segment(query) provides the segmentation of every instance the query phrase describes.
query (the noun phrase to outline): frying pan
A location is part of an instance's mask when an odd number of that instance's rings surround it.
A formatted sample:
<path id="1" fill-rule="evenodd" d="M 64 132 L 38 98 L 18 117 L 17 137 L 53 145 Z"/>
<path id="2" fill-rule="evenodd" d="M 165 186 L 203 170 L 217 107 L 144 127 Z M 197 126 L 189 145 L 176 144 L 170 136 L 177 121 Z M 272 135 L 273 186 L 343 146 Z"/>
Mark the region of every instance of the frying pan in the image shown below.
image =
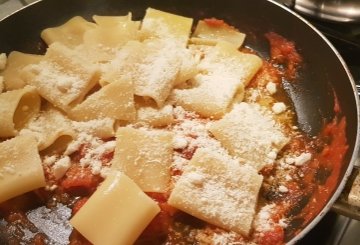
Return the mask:
<path id="1" fill-rule="evenodd" d="M 195 20 L 213 17 L 224 20 L 247 34 L 245 45 L 257 51 L 265 58 L 269 58 L 269 45 L 264 36 L 265 32 L 273 31 L 295 42 L 296 46 L 304 61 L 299 71 L 298 81 L 294 84 L 284 80 L 283 85 L 295 108 L 299 128 L 309 135 L 317 135 L 321 129 L 325 121 L 329 121 L 334 117 L 334 90 L 347 122 L 346 133 L 349 147 L 336 189 L 323 209 L 302 231 L 289 241 L 289 244 L 293 244 L 304 236 L 307 232 L 313 228 L 330 208 L 341 192 L 351 172 L 358 154 L 359 136 L 359 101 L 356 91 L 355 84 L 344 62 L 333 46 L 327 41 L 325 37 L 314 28 L 308 22 L 286 8 L 272 1 L 258 0 L 195 0 L 153 0 L 149 1 L 141 0 L 44 0 L 31 5 L 2 20 L 0 24 L 0 51 L 8 53 L 13 50 L 31 53 L 45 53 L 46 45 L 40 40 L 40 33 L 44 28 L 59 25 L 76 15 L 80 15 L 90 20 L 92 15 L 124 15 L 131 11 L 135 20 L 144 17 L 146 7 L 150 7 L 194 18 Z"/>

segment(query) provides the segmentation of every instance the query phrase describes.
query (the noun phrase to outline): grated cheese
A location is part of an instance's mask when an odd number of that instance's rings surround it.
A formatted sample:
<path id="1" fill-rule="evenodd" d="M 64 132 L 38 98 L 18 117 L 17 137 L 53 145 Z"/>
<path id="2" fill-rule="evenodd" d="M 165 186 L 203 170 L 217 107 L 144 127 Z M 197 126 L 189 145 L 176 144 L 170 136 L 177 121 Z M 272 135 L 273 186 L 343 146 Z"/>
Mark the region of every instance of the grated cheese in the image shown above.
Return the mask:
<path id="1" fill-rule="evenodd" d="M 251 88 L 251 89 L 248 90 L 248 91 L 250 95 L 247 99 L 249 102 L 256 102 L 260 96 L 260 93 L 258 89 Z"/>
<path id="2" fill-rule="evenodd" d="M 262 207 L 261 208 L 255 217 L 254 222 L 254 227 L 256 231 L 264 232 L 267 231 L 271 230 L 274 225 L 275 224 L 271 218 L 271 216 L 275 211 L 276 205 L 272 203 L 273 204 L 268 204 Z"/>
<path id="3" fill-rule="evenodd" d="M 71 160 L 68 156 L 64 156 L 64 157 L 55 162 L 53 166 L 52 167 L 52 171 L 54 175 L 57 180 L 63 177 L 68 169 L 70 168 L 71 164 Z"/>
<path id="4" fill-rule="evenodd" d="M 64 153 L 64 155 L 70 155 L 75 152 L 79 150 L 82 145 L 86 145 L 86 151 L 84 157 L 80 159 L 80 165 L 83 167 L 90 167 L 93 174 L 97 175 L 101 173 L 103 167 L 102 160 L 102 156 L 106 153 L 114 151 L 116 143 L 116 141 L 112 140 L 105 142 L 101 139 L 85 132 L 80 132 L 75 140 L 70 143 Z"/>
<path id="5" fill-rule="evenodd" d="M 49 166 L 53 165 L 56 161 L 57 160 L 57 156 L 55 155 L 51 155 L 53 156 L 46 156 L 43 161 L 44 164 L 48 166 Z"/>
<path id="6" fill-rule="evenodd" d="M 280 125 L 276 123 L 267 109 L 256 104 L 251 104 L 242 102 L 234 106 L 231 112 L 227 113 L 222 119 L 211 124 L 210 130 L 214 137 L 219 140 L 230 153 L 241 160 L 241 162 L 250 164 L 259 170 L 263 168 L 266 165 L 274 163 L 275 155 L 288 141 Z"/>
<path id="7" fill-rule="evenodd" d="M 66 97 L 58 98 L 61 104 L 68 105 L 78 97 L 87 83 L 87 81 L 82 79 L 82 78 L 79 74 L 64 73 L 61 68 L 56 64 L 44 61 L 42 61 L 38 64 L 35 64 L 24 67 L 25 71 L 29 71 L 32 73 L 37 74 L 35 79 L 37 83 L 41 84 L 40 86 L 44 87 L 48 91 L 54 91 L 58 96 L 66 93 Z M 56 90 L 59 92 L 55 92 Z"/>
<path id="8" fill-rule="evenodd" d="M 311 153 L 302 153 L 302 154 L 298 156 L 295 158 L 295 162 L 294 162 L 296 166 L 301 166 L 307 162 L 311 159 L 312 155 Z"/>
<path id="9" fill-rule="evenodd" d="M 301 166 L 303 165 L 311 159 L 312 155 L 311 153 L 305 152 L 297 156 L 287 156 L 285 159 L 285 163 L 288 164 L 297 166 Z"/>
<path id="10" fill-rule="evenodd" d="M 52 185 L 48 186 L 48 184 L 45 188 L 45 190 L 49 191 L 53 191 L 57 189 L 59 187 L 56 185 Z"/>
<path id="11" fill-rule="evenodd" d="M 187 147 L 188 145 L 188 140 L 184 137 L 182 137 L 178 135 L 174 137 L 173 144 L 173 148 L 176 149 L 183 149 Z"/>
<path id="12" fill-rule="evenodd" d="M 281 193 L 287 193 L 288 192 L 288 188 L 286 186 L 280 185 L 279 188 L 278 188 Z"/>
<path id="13" fill-rule="evenodd" d="M 245 235 L 249 234 L 255 210 L 258 194 L 263 178 L 254 168 L 248 165 L 240 165 L 239 162 L 228 155 L 212 151 L 206 148 L 197 150 L 190 163 L 175 185 L 175 187 L 169 198 L 169 204 L 192 215 L 208 222 L 229 230 L 235 231 Z"/>
<path id="14" fill-rule="evenodd" d="M 215 139 L 209 134 L 208 129 L 209 125 L 208 124 L 209 121 L 201 118 L 195 113 L 184 110 L 181 106 L 176 106 L 174 109 L 175 124 L 167 128 L 176 134 L 174 137 L 175 145 L 174 149 L 185 149 L 188 151 L 193 152 L 199 148 L 203 148 L 210 149 L 211 151 L 226 155 L 228 155 L 228 153 L 222 146 L 220 142 Z M 173 168 L 176 169 L 183 170 L 188 162 L 180 153 L 175 151 L 173 158 Z"/>
<path id="15" fill-rule="evenodd" d="M 266 89 L 269 93 L 270 94 L 272 95 L 276 93 L 277 92 L 277 88 L 275 83 L 272 82 L 268 82 L 266 86 Z"/>
<path id="16" fill-rule="evenodd" d="M 212 244 L 215 245 L 246 245 L 254 245 L 251 243 L 247 243 L 249 242 L 242 241 L 242 239 L 238 239 L 241 237 L 237 234 L 238 233 L 225 231 L 220 233 L 215 232 L 213 235 L 212 240 Z"/>
<path id="17" fill-rule="evenodd" d="M 282 102 L 277 102 L 275 103 L 274 103 L 272 107 L 272 111 L 276 114 L 279 114 L 284 112 L 285 110 L 286 112 L 286 105 Z"/>

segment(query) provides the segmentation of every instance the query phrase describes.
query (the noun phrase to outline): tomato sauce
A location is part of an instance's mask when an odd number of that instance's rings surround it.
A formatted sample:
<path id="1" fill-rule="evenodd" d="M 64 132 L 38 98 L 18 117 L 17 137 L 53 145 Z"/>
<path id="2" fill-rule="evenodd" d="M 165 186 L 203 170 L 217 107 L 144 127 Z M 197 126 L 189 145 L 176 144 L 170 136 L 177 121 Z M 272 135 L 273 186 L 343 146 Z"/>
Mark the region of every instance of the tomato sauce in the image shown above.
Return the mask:
<path id="1" fill-rule="evenodd" d="M 302 58 L 295 48 L 295 43 L 286 39 L 278 34 L 273 32 L 265 33 L 265 37 L 269 40 L 270 46 L 270 53 L 272 62 L 276 64 L 280 64 L 285 66 L 284 73 L 287 78 L 293 80 L 296 76 L 296 74 L 298 67 L 302 61 Z"/>
<path id="2" fill-rule="evenodd" d="M 225 22 L 222 20 L 221 20 L 214 18 L 206 18 L 208 19 L 204 19 L 204 21 L 208 26 L 213 27 L 222 27 L 224 26 L 229 27 L 229 25 Z"/>
<path id="3" fill-rule="evenodd" d="M 324 147 L 323 151 L 312 161 L 317 164 L 317 169 L 321 169 L 327 173 L 327 175 L 324 183 L 318 185 L 311 198 L 308 206 L 303 210 L 304 216 L 304 222 L 305 224 L 312 220 L 315 215 L 319 213 L 324 206 L 325 205 L 324 200 L 329 200 L 334 191 L 335 191 L 338 184 L 342 168 L 342 164 L 345 154 L 348 149 L 345 132 L 346 126 L 346 121 L 343 116 L 340 120 L 336 118 L 330 123 L 325 126 L 322 133 L 322 137 L 329 138 L 330 144 Z"/>

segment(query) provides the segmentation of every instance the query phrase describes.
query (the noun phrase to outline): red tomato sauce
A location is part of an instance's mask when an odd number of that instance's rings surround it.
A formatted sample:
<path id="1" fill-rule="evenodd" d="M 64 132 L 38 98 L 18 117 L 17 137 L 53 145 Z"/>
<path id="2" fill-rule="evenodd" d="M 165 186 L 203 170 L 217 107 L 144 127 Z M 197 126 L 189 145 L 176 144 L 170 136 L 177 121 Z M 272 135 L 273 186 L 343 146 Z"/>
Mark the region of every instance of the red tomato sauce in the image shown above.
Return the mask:
<path id="1" fill-rule="evenodd" d="M 204 21 L 208 26 L 213 27 L 220 27 L 224 26 L 229 27 L 229 25 L 225 22 L 222 20 L 221 20 L 214 18 L 206 18 L 208 19 L 204 19 Z"/>
<path id="2" fill-rule="evenodd" d="M 291 80 L 295 78 L 298 67 L 302 61 L 302 58 L 295 48 L 295 43 L 286 39 L 278 34 L 273 32 L 265 33 L 265 36 L 268 40 L 270 44 L 270 51 L 271 59 L 273 63 L 282 64 L 286 66 L 284 72 L 286 77 Z"/>
<path id="3" fill-rule="evenodd" d="M 346 126 L 346 121 L 344 117 L 340 119 L 336 118 L 333 121 L 326 125 L 322 132 L 322 137 L 329 138 L 329 145 L 325 146 L 321 153 L 312 161 L 316 163 L 317 169 L 319 168 L 324 169 L 324 171 L 328 172 L 328 176 L 323 184 L 318 185 L 311 198 L 308 206 L 303 210 L 304 218 L 304 223 L 309 223 L 315 215 L 319 213 L 326 203 L 324 200 L 329 200 L 339 183 L 339 179 L 343 165 L 341 164 L 348 149 L 345 132 Z"/>

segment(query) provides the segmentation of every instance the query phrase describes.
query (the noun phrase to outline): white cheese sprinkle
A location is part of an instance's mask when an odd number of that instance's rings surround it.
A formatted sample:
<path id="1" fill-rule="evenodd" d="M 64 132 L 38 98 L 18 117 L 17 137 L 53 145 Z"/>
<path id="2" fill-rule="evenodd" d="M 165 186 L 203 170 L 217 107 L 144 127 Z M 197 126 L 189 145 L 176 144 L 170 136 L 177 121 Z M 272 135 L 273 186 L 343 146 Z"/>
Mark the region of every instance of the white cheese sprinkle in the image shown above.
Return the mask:
<path id="1" fill-rule="evenodd" d="M 205 176 L 199 173 L 195 172 L 192 172 L 187 175 L 187 180 L 191 182 L 191 183 L 195 185 L 200 186 L 202 185 L 205 179 Z"/>
<path id="2" fill-rule="evenodd" d="M 46 156 L 43 161 L 44 164 L 48 166 L 52 165 L 56 162 L 57 158 L 55 155 L 51 155 L 53 156 Z"/>
<path id="3" fill-rule="evenodd" d="M 266 86 L 266 89 L 271 95 L 276 93 L 277 92 L 277 88 L 275 83 L 271 82 L 268 82 Z"/>
<path id="4" fill-rule="evenodd" d="M 286 105 L 282 102 L 278 102 L 274 103 L 272 107 L 272 111 L 276 114 L 279 114 L 285 111 L 286 109 Z"/>
<path id="5" fill-rule="evenodd" d="M 303 153 L 295 158 L 295 162 L 294 162 L 296 166 L 301 166 L 303 165 L 311 159 L 312 155 L 311 153 Z"/>
<path id="6" fill-rule="evenodd" d="M 278 154 L 274 151 L 272 151 L 268 153 L 267 156 L 269 159 L 274 160 L 276 159 L 277 155 Z"/>
<path id="7" fill-rule="evenodd" d="M 71 164 L 71 159 L 67 156 L 64 157 L 60 159 L 53 165 L 52 170 L 54 175 L 57 180 L 63 177 L 68 169 L 70 168 Z"/>
<path id="8" fill-rule="evenodd" d="M 173 143 L 173 148 L 176 149 L 183 149 L 187 147 L 188 146 L 188 142 L 186 138 L 184 137 L 182 137 L 178 135 L 177 134 L 174 138 Z"/>
<path id="9" fill-rule="evenodd" d="M 279 220 L 279 225 L 284 228 L 286 228 L 288 225 L 286 221 L 287 220 L 283 218 Z"/>
<path id="10" fill-rule="evenodd" d="M 53 191 L 59 186 L 55 185 L 52 185 L 50 186 L 45 186 L 45 190 L 49 191 Z"/>
<path id="11" fill-rule="evenodd" d="M 278 189 L 279 189 L 279 191 L 283 193 L 287 193 L 288 192 L 288 188 L 286 186 L 280 185 Z"/>

